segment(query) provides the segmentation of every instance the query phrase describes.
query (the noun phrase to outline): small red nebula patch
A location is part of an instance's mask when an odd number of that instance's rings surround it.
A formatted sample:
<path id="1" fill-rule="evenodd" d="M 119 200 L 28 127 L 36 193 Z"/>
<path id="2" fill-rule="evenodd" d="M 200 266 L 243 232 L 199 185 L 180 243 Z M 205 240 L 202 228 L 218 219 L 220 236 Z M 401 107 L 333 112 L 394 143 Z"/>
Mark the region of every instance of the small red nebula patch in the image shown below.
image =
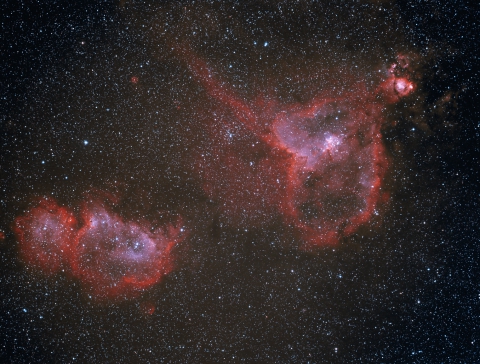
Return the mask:
<path id="1" fill-rule="evenodd" d="M 139 78 L 137 76 L 133 76 L 130 78 L 130 82 L 135 85 L 136 84 L 139 82 Z"/>
<path id="2" fill-rule="evenodd" d="M 37 206 L 15 220 L 14 232 L 19 243 L 21 258 L 26 264 L 46 274 L 51 275 L 62 270 L 79 279 L 88 293 L 99 299 L 111 299 L 135 297 L 158 282 L 174 268 L 172 252 L 173 247 L 184 239 L 183 228 L 170 225 L 153 230 L 147 222 L 137 222 L 127 221 L 106 207 L 105 201 L 87 196 L 82 206 L 78 222 L 71 210 L 58 205 L 53 199 L 42 199 Z"/>
<path id="3" fill-rule="evenodd" d="M 149 316 L 153 315 L 156 309 L 154 304 L 152 302 L 148 301 L 149 302 L 143 302 L 141 303 L 139 308 L 141 313 L 144 315 Z"/>
<path id="4" fill-rule="evenodd" d="M 416 89 L 416 83 L 410 79 L 410 75 L 412 72 L 411 62 L 410 57 L 404 54 L 399 54 L 397 57 L 397 61 L 390 66 L 388 70 L 388 76 L 379 86 L 376 92 L 376 94 L 380 96 L 386 104 L 391 104 L 399 102 L 401 99 L 406 97 L 413 93 Z"/>
<path id="5" fill-rule="evenodd" d="M 385 103 L 390 104 L 397 103 L 398 101 L 414 92 L 416 88 L 415 84 L 406 77 L 398 77 L 392 74 L 379 86 L 378 93 L 383 99 Z"/>

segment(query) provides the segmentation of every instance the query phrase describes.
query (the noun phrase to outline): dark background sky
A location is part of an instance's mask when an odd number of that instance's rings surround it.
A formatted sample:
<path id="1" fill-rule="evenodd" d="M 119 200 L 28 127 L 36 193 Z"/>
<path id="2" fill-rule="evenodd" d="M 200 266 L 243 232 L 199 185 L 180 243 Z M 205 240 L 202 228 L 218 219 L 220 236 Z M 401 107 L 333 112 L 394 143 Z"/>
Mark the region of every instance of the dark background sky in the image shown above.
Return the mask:
<path id="1" fill-rule="evenodd" d="M 7 1 L 0 5 L 1 32 L 0 167 L 0 228 L 5 236 L 0 242 L 0 362 L 89 362 L 110 363 L 157 362 L 274 362 L 475 363 L 480 353 L 480 222 L 478 63 L 479 6 L 467 1 L 409 1 L 396 4 L 389 1 L 279 2 L 189 2 L 85 1 L 81 3 L 66 1 Z M 229 84 L 236 85 L 246 100 L 264 93 L 286 103 L 308 101 L 327 69 L 345 69 L 368 82 L 375 82 L 378 67 L 387 67 L 399 52 L 415 53 L 415 71 L 419 86 L 416 99 L 386 109 L 383 136 L 392 163 L 386 183 L 392 198 L 379 219 L 335 246 L 312 252 L 298 251 L 296 239 L 284 224 L 269 223 L 262 227 L 220 225 L 190 164 L 195 152 L 205 147 L 201 124 L 216 109 L 208 95 L 190 76 L 187 67 L 169 52 L 169 43 L 186 40 Z M 75 206 L 89 188 L 105 189 L 119 187 L 124 197 L 120 212 L 124 217 L 151 216 L 159 211 L 185 216 L 192 232 L 182 248 L 176 270 L 142 297 L 124 302 L 96 302 L 84 294 L 78 281 L 62 275 L 46 278 L 24 266 L 18 259 L 18 247 L 11 230 L 12 221 L 27 210 L 35 196 L 52 196 L 64 205 Z"/>

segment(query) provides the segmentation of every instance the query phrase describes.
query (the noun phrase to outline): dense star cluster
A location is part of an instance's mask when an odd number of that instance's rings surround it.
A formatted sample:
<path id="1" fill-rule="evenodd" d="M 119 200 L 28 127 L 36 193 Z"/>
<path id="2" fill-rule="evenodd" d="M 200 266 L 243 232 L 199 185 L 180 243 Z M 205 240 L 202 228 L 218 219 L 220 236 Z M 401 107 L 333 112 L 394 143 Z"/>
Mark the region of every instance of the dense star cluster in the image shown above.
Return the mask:
<path id="1" fill-rule="evenodd" d="M 158 2 L 123 0 L 72 2 L 57 0 L 49 2 L 7 2 L 0 6 L 0 25 L 5 43 L 0 94 L 0 362 L 162 363 L 215 362 L 306 363 L 385 362 L 475 362 L 480 354 L 480 311 L 479 176 L 478 72 L 475 41 L 479 12 L 467 2 L 309 1 L 188 1 Z"/>

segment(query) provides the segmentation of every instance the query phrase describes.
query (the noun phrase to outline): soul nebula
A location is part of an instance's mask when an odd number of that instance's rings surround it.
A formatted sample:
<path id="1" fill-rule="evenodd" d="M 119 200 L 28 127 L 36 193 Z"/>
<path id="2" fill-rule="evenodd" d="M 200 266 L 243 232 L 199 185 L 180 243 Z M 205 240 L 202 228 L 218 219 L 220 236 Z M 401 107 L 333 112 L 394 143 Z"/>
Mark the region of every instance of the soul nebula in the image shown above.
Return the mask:
<path id="1" fill-rule="evenodd" d="M 146 221 L 137 222 L 126 221 L 118 214 L 108 209 L 109 203 L 103 199 L 87 196 L 81 207 L 81 212 L 78 219 L 68 208 L 59 206 L 56 201 L 49 199 L 42 199 L 37 206 L 28 211 L 25 215 L 16 219 L 14 230 L 20 245 L 21 256 L 26 264 L 49 275 L 62 271 L 80 280 L 85 290 L 96 298 L 125 298 L 134 297 L 157 283 L 174 268 L 174 257 L 171 250 L 186 236 L 179 220 L 176 225 L 168 225 L 161 228 L 152 229 Z"/>

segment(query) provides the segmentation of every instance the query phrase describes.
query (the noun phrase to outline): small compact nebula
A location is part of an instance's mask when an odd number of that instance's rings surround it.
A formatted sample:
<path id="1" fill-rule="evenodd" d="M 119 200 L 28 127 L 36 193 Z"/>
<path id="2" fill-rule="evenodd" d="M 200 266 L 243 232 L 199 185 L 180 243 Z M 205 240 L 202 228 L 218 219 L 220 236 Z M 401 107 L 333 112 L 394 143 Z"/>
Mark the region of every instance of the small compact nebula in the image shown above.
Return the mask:
<path id="1" fill-rule="evenodd" d="M 157 283 L 174 268 L 172 251 L 173 247 L 184 239 L 183 229 L 178 222 L 177 227 L 170 225 L 152 230 L 147 222 L 136 222 L 126 221 L 119 215 L 108 210 L 104 200 L 87 196 L 82 205 L 80 217 L 76 219 L 74 213 L 67 208 L 59 206 L 57 202 L 51 199 L 41 199 L 37 206 L 15 220 L 14 231 L 20 246 L 20 254 L 24 263 L 50 276 L 61 270 L 80 280 L 85 290 L 94 297 L 100 299 L 111 299 L 135 297 L 145 290 Z"/>

